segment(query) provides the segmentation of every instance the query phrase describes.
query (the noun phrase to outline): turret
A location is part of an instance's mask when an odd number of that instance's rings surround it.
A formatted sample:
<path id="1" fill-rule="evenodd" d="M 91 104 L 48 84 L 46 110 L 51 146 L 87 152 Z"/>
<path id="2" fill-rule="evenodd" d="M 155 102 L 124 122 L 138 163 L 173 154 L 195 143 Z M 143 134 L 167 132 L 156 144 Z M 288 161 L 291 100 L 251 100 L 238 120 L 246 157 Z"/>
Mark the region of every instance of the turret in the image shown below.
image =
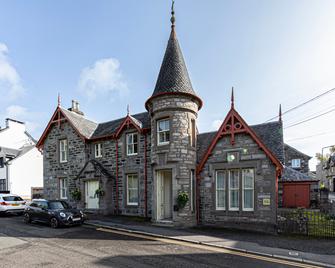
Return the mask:
<path id="1" fill-rule="evenodd" d="M 147 101 L 145 105 L 151 116 L 151 132 L 152 138 L 151 157 L 154 179 L 154 185 L 153 216 L 155 221 L 169 221 L 174 225 L 194 225 L 196 221 L 195 208 L 195 195 L 196 141 L 197 131 L 196 125 L 197 115 L 202 105 L 202 102 L 193 89 L 191 81 L 189 77 L 184 59 L 180 48 L 175 29 L 175 23 L 174 10 L 172 5 L 171 29 L 171 33 L 153 94 Z M 179 195 L 185 195 L 186 192 L 189 200 L 184 207 L 177 200 Z"/>

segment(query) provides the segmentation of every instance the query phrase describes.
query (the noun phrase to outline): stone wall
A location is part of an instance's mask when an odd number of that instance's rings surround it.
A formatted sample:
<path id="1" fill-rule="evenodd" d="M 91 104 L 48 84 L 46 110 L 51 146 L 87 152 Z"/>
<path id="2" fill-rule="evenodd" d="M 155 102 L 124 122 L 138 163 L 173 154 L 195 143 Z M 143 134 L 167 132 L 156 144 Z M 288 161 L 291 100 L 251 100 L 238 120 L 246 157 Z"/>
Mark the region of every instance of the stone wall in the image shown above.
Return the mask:
<path id="1" fill-rule="evenodd" d="M 235 137 L 235 144 L 233 147 L 230 142 L 230 136 L 224 136 L 216 145 L 211 155 L 208 159 L 200 175 L 200 220 L 202 225 L 208 225 L 222 227 L 245 229 L 256 231 L 269 232 L 275 232 L 276 220 L 276 169 L 274 165 L 271 161 L 250 136 L 246 134 L 237 134 Z M 241 176 L 240 174 L 239 211 L 229 211 L 228 206 L 228 185 L 226 179 L 226 209 L 222 210 L 216 210 L 216 170 L 242 169 L 243 168 L 250 168 L 254 169 L 255 178 L 254 185 L 254 211 L 242 211 L 242 205 Z M 236 154 L 236 159 L 228 164 L 227 157 L 227 152 Z M 270 204 L 263 203 L 263 199 L 270 199 Z"/>
<path id="2" fill-rule="evenodd" d="M 301 167 L 299 168 L 294 168 L 294 169 L 303 173 L 308 174 L 309 170 L 309 163 L 310 157 L 296 150 L 290 146 L 286 145 L 284 147 L 285 161 L 285 165 L 291 167 L 292 167 L 292 159 L 301 159 Z"/>
<path id="3" fill-rule="evenodd" d="M 59 199 L 60 197 L 59 178 L 68 178 L 68 195 L 70 198 L 70 193 L 75 187 L 75 183 L 74 179 L 86 163 L 86 154 L 85 143 L 71 126 L 68 122 L 63 122 L 60 126 L 54 125 L 51 128 L 45 140 L 43 148 L 43 159 L 44 197 L 48 199 Z M 59 140 L 66 139 L 68 140 L 68 161 L 65 163 L 60 163 L 59 158 Z"/>
<path id="4" fill-rule="evenodd" d="M 193 119 L 196 123 L 198 109 L 198 105 L 191 97 L 167 95 L 155 98 L 149 108 L 149 110 L 152 116 L 151 123 L 152 132 L 151 137 L 152 142 L 151 149 L 151 160 L 153 177 L 158 170 L 170 169 L 172 172 L 172 201 L 173 207 L 175 207 L 178 194 L 182 191 L 186 191 L 190 196 L 192 195 L 190 183 L 191 181 L 191 170 L 196 170 L 196 146 L 192 147 L 191 140 L 192 127 L 191 123 Z M 175 226 L 191 226 L 196 224 L 196 218 L 195 211 L 191 209 L 191 205 L 189 201 L 184 208 L 177 211 L 173 211 L 172 221 Z M 157 145 L 157 121 L 168 117 L 170 124 L 170 142 L 166 145 Z M 154 194 L 154 205 L 156 208 L 157 202 Z M 155 184 L 153 191 L 156 191 Z M 157 217 L 153 215 L 154 219 Z"/>

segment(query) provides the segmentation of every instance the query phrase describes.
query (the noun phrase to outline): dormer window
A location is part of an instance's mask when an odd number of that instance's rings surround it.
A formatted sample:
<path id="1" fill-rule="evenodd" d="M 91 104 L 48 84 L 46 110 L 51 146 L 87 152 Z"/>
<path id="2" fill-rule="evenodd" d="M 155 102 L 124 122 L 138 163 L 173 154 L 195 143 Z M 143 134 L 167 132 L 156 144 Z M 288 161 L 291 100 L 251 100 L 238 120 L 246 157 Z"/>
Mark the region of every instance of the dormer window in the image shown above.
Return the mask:
<path id="1" fill-rule="evenodd" d="M 102 143 L 98 143 L 94 145 L 95 157 L 95 158 L 99 158 L 102 157 Z"/>
<path id="2" fill-rule="evenodd" d="M 127 155 L 137 155 L 138 151 L 138 134 L 136 133 L 130 133 L 126 135 L 126 139 Z"/>
<path id="3" fill-rule="evenodd" d="M 170 138 L 170 126 L 169 119 L 165 119 L 157 121 L 157 143 L 158 145 L 162 145 L 169 144 Z"/>
<path id="4" fill-rule="evenodd" d="M 63 139 L 59 141 L 59 150 L 60 154 L 59 155 L 60 159 L 60 163 L 64 163 L 68 161 L 68 143 L 67 139 Z"/>
<path id="5" fill-rule="evenodd" d="M 291 164 L 292 168 L 301 168 L 301 159 L 292 159 Z"/>

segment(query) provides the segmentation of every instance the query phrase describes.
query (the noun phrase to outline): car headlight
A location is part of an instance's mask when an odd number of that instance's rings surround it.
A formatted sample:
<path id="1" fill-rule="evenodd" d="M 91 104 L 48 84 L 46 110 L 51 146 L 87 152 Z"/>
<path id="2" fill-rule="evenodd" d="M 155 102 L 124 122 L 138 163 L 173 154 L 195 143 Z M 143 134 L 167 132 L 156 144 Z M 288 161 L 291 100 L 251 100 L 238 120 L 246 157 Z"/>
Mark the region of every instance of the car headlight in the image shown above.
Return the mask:
<path id="1" fill-rule="evenodd" d="M 85 215 L 84 214 L 82 210 L 79 211 L 81 215 Z"/>
<path id="2" fill-rule="evenodd" d="M 60 212 L 60 214 L 59 215 L 64 218 L 66 217 L 66 214 L 64 212 Z"/>

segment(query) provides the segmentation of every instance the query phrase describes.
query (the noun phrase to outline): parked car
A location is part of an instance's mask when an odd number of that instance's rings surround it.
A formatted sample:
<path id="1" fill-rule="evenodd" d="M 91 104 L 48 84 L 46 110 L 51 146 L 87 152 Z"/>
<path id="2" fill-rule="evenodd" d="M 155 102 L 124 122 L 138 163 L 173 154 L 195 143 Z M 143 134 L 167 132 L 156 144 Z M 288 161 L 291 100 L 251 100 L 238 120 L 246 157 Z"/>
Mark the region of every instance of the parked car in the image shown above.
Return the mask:
<path id="1" fill-rule="evenodd" d="M 27 205 L 24 214 L 24 223 L 30 223 L 33 221 L 48 223 L 52 228 L 56 228 L 60 226 L 80 225 L 84 222 L 85 218 L 84 213 L 80 210 L 72 208 L 68 203 L 62 200 L 53 200 L 37 199 L 33 199 L 31 203 Z"/>
<path id="2" fill-rule="evenodd" d="M 26 202 L 19 196 L 18 195 L 8 194 L 0 194 L 0 214 L 22 214 L 24 211 Z"/>

